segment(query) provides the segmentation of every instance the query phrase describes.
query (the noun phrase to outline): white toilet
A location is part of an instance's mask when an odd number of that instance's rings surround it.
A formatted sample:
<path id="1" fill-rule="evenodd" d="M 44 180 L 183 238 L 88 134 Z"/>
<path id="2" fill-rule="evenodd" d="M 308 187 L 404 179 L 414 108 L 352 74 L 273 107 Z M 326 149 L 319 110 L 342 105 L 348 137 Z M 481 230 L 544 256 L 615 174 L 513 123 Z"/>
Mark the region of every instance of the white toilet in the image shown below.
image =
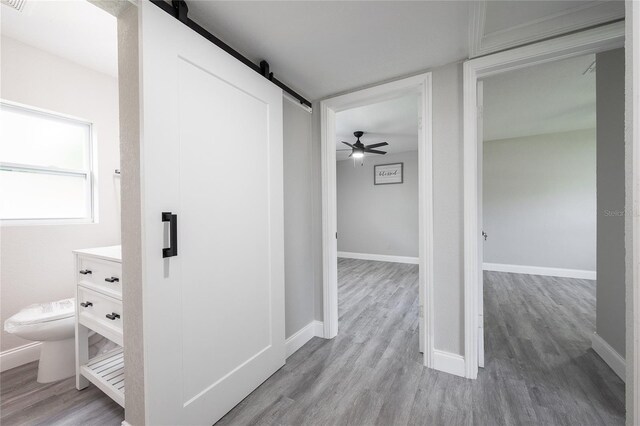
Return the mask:
<path id="1" fill-rule="evenodd" d="M 32 305 L 25 308 L 5 321 L 4 327 L 5 331 L 27 340 L 42 342 L 37 381 L 41 383 L 47 383 L 67 378 L 75 375 L 75 299 L 71 298 L 58 301 Z"/>

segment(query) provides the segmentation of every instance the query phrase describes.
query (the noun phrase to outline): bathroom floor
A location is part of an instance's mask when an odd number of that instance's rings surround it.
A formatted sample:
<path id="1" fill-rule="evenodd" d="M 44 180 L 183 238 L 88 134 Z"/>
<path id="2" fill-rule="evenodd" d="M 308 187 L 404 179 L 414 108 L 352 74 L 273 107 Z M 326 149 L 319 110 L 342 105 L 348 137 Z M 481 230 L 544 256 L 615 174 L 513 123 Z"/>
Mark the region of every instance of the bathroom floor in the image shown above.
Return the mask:
<path id="1" fill-rule="evenodd" d="M 88 424 L 105 426 L 112 425 L 120 425 L 124 418 L 124 409 L 112 400 L 93 385 L 81 391 L 77 391 L 75 387 L 75 377 L 48 384 L 41 384 L 36 382 L 38 362 L 37 361 L 3 372 L 0 377 L 0 422 L 3 426 L 22 425 L 75 425 Z"/>

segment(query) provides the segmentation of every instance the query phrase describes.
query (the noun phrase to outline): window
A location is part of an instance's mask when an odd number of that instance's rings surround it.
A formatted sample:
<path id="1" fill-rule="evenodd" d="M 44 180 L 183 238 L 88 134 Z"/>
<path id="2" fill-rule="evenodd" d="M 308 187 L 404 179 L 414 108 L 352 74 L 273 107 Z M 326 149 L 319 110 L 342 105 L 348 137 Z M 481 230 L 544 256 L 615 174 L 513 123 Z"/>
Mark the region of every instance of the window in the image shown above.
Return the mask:
<path id="1" fill-rule="evenodd" d="M 2 102 L 0 106 L 0 219 L 4 224 L 19 223 L 93 222 L 94 217 L 94 202 L 92 144 L 92 124 L 83 121 L 18 105 Z"/>

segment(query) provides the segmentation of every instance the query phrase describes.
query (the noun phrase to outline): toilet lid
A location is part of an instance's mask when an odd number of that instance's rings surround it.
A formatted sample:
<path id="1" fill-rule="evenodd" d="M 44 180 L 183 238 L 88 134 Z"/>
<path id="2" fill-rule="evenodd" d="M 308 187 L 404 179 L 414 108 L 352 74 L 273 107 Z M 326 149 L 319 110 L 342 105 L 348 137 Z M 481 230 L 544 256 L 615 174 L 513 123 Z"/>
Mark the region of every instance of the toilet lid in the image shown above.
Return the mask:
<path id="1" fill-rule="evenodd" d="M 57 301 L 30 305 L 8 319 L 6 320 L 5 327 L 9 324 L 14 326 L 21 325 L 26 325 L 47 322 L 70 317 L 74 315 L 75 311 L 75 298 L 70 298 Z"/>

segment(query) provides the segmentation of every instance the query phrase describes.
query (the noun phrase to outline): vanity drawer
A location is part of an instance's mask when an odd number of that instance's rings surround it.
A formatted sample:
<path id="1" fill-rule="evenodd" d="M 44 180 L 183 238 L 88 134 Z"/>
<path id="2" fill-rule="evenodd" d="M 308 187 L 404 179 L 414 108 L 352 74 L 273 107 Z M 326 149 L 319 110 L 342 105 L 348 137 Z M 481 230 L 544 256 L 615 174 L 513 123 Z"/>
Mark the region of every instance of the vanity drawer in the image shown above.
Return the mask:
<path id="1" fill-rule="evenodd" d="M 119 263 L 92 258 L 80 257 L 78 259 L 78 270 L 77 274 L 79 283 L 99 291 L 102 291 L 111 296 L 121 298 L 122 291 L 121 270 L 121 264 Z"/>
<path id="2" fill-rule="evenodd" d="M 82 286 L 78 286 L 77 291 L 77 308 L 79 323 L 99 333 L 118 344 L 122 346 L 123 313 L 121 300 L 116 299 Z"/>

